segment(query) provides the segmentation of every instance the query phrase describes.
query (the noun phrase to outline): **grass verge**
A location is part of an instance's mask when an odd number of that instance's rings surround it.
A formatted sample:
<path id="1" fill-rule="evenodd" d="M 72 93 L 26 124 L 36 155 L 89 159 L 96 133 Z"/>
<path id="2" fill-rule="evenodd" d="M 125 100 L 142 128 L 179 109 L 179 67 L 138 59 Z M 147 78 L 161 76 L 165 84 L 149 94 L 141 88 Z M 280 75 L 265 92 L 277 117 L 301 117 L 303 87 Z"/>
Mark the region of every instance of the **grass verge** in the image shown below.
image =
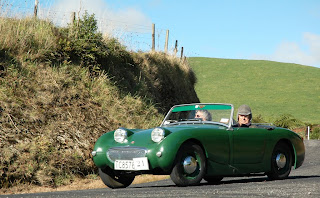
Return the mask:
<path id="1" fill-rule="evenodd" d="M 86 178 L 75 178 L 70 185 L 66 185 L 54 188 L 53 188 L 49 186 L 45 186 L 31 185 L 27 184 L 16 186 L 12 188 L 4 189 L 0 189 L 0 194 L 4 195 L 17 194 L 26 194 L 44 192 L 68 191 L 77 190 L 97 189 L 100 188 L 109 188 L 103 184 L 102 180 L 94 175 L 93 177 L 97 177 L 95 178 L 90 178 L 90 175 Z M 135 180 L 133 181 L 132 185 L 162 180 L 171 178 L 167 175 L 138 175 L 140 176 L 136 176 Z"/>

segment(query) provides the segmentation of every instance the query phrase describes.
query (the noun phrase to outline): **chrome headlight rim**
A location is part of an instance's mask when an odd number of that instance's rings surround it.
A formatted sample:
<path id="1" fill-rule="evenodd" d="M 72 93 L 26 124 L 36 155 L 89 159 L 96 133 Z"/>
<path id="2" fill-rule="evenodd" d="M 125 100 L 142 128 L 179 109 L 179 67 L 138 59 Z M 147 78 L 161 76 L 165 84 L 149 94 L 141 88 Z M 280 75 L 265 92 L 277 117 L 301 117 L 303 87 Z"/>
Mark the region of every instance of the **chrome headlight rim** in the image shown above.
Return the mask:
<path id="1" fill-rule="evenodd" d="M 152 141 L 156 142 L 154 143 L 158 143 L 160 142 L 164 139 L 165 135 L 165 130 L 163 128 L 157 127 L 153 129 L 151 133 L 151 137 Z"/>
<path id="2" fill-rule="evenodd" d="M 119 129 L 115 130 L 114 135 L 114 140 L 119 143 L 124 143 L 128 141 L 127 139 L 128 135 L 127 129 L 126 131 L 124 128 L 117 128 Z"/>

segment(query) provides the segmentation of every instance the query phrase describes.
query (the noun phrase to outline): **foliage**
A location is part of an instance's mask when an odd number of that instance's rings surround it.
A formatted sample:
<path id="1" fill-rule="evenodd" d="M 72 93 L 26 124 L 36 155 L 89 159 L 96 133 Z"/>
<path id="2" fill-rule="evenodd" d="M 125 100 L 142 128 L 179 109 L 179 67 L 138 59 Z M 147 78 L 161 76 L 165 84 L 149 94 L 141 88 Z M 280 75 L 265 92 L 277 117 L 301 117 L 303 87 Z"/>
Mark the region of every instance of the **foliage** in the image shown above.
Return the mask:
<path id="1" fill-rule="evenodd" d="M 260 114 L 256 116 L 253 116 L 252 121 L 254 123 L 266 123 L 265 119 L 263 118 L 261 114 Z"/>
<path id="2" fill-rule="evenodd" d="M 155 104 L 159 111 L 164 113 L 173 105 L 180 103 L 193 102 L 200 102 L 194 89 L 196 78 L 188 63 L 182 62 L 178 59 L 162 53 L 140 53 L 128 52 L 125 47 L 120 44 L 116 39 L 108 37 L 102 38 L 101 33 L 97 32 L 97 23 L 93 15 L 89 15 L 86 11 L 82 18 L 72 24 L 67 29 L 62 29 L 59 41 L 60 58 L 61 56 L 65 63 L 71 61 L 89 68 L 91 74 L 96 74 L 102 70 L 112 77 L 111 79 L 117 86 L 123 95 L 136 95 L 141 97 L 150 103 Z M 180 97 L 183 93 L 184 97 Z"/>
<path id="3" fill-rule="evenodd" d="M 310 134 L 310 139 L 315 139 L 320 140 L 320 127 L 316 127 L 314 128 L 313 128 Z"/>
<path id="4" fill-rule="evenodd" d="M 59 53 L 64 57 L 64 61 L 68 61 L 79 62 L 80 65 L 90 68 L 92 70 L 98 69 L 101 65 L 101 60 L 107 56 L 108 52 L 107 44 L 103 40 L 102 34 L 98 32 L 97 22 L 94 16 L 94 14 L 90 15 L 86 12 L 85 12 L 81 19 L 76 20 L 71 24 L 69 24 L 69 28 L 61 29 L 60 33 L 60 37 L 58 41 L 59 47 Z"/>
<path id="5" fill-rule="evenodd" d="M 291 115 L 287 114 L 284 114 L 282 115 L 273 122 L 276 126 L 286 128 L 292 129 L 298 127 L 306 125 L 301 121 L 295 118 Z"/>

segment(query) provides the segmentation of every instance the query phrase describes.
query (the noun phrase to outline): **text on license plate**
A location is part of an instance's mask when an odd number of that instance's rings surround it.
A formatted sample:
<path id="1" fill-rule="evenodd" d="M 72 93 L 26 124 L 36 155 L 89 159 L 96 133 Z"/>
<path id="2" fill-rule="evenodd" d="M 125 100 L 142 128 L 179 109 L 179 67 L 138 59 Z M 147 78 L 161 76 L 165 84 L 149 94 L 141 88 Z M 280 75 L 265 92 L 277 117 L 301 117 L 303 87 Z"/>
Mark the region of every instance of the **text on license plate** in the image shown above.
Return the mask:
<path id="1" fill-rule="evenodd" d="M 114 167 L 115 170 L 149 170 L 149 166 L 148 162 L 147 157 L 142 157 L 138 158 L 133 158 L 133 160 L 115 160 Z"/>

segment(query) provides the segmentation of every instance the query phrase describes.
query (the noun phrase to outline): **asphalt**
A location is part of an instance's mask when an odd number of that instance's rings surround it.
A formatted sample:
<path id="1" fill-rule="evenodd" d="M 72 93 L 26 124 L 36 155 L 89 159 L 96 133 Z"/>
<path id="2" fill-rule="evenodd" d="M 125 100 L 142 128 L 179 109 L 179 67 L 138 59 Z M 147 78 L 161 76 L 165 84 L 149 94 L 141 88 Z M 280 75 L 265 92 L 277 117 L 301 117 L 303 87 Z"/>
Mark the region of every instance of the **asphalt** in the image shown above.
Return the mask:
<path id="1" fill-rule="evenodd" d="M 48 198 L 55 197 L 107 197 L 300 197 L 298 198 L 305 197 L 320 197 L 320 141 L 316 140 L 305 140 L 306 156 L 304 163 L 300 168 L 292 171 L 288 179 L 273 181 L 268 180 L 266 176 L 252 177 L 224 178 L 220 184 L 216 185 L 210 185 L 203 181 L 199 186 L 179 187 L 175 186 L 171 180 L 166 180 L 141 184 L 132 185 L 124 189 L 114 189 L 104 188 L 88 190 L 83 190 L 59 192 L 40 193 L 30 194 L 8 195 L 4 195 L 0 197 L 20 198 L 21 197 L 36 198 L 44 197 Z"/>

